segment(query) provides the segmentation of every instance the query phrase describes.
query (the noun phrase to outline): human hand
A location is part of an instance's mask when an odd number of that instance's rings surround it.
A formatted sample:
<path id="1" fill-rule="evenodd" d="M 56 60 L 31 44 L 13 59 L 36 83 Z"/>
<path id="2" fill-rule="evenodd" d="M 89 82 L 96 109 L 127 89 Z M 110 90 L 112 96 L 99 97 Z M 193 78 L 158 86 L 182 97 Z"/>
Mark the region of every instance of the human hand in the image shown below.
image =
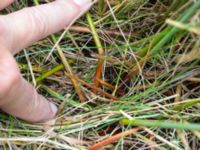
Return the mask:
<path id="1" fill-rule="evenodd" d="M 73 20 L 85 12 L 91 5 L 91 0 L 56 0 L 56 1 L 46 4 L 35 7 L 25 8 L 19 11 L 6 15 L 0 17 L 0 109 L 7 113 L 15 116 L 27 121 L 32 122 L 42 122 L 47 121 L 55 117 L 57 111 L 57 107 L 52 103 L 46 100 L 43 96 L 39 95 L 32 85 L 29 84 L 22 76 L 18 68 L 15 60 L 13 56 L 14 55 L 24 48 L 39 40 L 44 38 L 51 34 L 56 32 L 62 29 L 66 26 L 70 24 Z M 4 8 L 13 2 L 15 0 L 4 0 L 0 2 L 0 9 Z"/>

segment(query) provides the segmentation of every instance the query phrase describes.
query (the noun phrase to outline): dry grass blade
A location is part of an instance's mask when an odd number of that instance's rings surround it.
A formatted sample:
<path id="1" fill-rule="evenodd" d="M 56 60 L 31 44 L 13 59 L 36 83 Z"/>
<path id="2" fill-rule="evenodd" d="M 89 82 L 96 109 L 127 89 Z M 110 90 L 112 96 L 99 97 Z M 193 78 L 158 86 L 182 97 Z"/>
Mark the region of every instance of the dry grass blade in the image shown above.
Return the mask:
<path id="1" fill-rule="evenodd" d="M 105 35 L 103 34 L 107 35 L 122 36 L 120 32 L 116 30 L 105 30 L 107 29 L 100 30 L 102 29 L 97 29 L 97 33 L 100 34 Z M 73 26 L 68 30 L 75 32 L 91 33 L 91 31 L 88 27 L 82 26 Z M 124 35 L 128 37 L 129 36 L 134 37 L 138 37 L 139 35 L 139 33 L 135 32 L 127 32 L 123 31 Z"/>

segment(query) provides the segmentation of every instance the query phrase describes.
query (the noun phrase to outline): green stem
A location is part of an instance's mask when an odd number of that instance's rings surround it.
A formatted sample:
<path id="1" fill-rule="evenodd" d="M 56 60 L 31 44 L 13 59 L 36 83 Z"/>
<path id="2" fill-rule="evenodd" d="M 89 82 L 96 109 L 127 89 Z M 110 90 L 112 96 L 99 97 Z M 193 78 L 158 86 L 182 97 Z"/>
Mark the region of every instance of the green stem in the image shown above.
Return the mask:
<path id="1" fill-rule="evenodd" d="M 177 106 L 175 106 L 173 108 L 173 110 L 180 111 L 193 106 L 199 103 L 200 103 L 200 98 L 195 99 L 186 101 L 184 101 L 186 102 L 181 104 Z"/>
<path id="2" fill-rule="evenodd" d="M 35 5 L 39 5 L 39 4 L 38 0 L 33 0 L 33 2 Z"/>
<path id="3" fill-rule="evenodd" d="M 98 52 L 101 56 L 102 55 L 104 54 L 104 50 L 102 45 L 98 34 L 96 28 L 94 24 L 94 22 L 90 13 L 88 12 L 86 15 L 87 20 L 92 34 L 96 45 L 98 50 Z"/>
<path id="4" fill-rule="evenodd" d="M 124 125 L 139 126 L 154 127 L 165 128 L 174 129 L 191 130 L 196 130 L 200 131 L 200 124 L 188 123 L 183 123 L 172 121 L 166 121 L 150 120 L 132 120 L 126 119 L 122 119 L 121 118 L 120 123 Z"/>
<path id="5" fill-rule="evenodd" d="M 57 72 L 64 68 L 64 66 L 65 65 L 61 64 L 57 66 L 56 66 L 49 71 L 48 71 L 37 78 L 36 79 L 36 83 L 38 83 L 42 81 L 43 80 L 56 72 Z"/>
<path id="6" fill-rule="evenodd" d="M 98 12 L 101 16 L 102 15 L 105 4 L 105 1 L 103 0 L 99 0 L 98 3 Z"/>

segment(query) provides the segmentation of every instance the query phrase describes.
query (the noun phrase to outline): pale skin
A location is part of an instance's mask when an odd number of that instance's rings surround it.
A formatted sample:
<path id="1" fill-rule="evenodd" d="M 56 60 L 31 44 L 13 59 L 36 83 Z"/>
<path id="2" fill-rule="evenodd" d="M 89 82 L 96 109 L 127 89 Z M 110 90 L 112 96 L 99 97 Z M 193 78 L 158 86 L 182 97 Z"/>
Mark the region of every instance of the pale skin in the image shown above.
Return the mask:
<path id="1" fill-rule="evenodd" d="M 41 5 L 36 7 L 26 8 L 16 12 L 6 15 L 0 17 L 0 109 L 5 112 L 9 114 L 29 122 L 44 122 L 54 118 L 56 114 L 57 110 L 56 105 L 49 101 L 41 95 L 37 93 L 33 86 L 25 80 L 22 76 L 15 60 L 13 56 L 28 46 L 32 44 L 37 41 L 42 39 L 53 33 L 57 32 L 64 28 L 68 25 L 76 18 L 82 14 L 89 8 L 91 4 L 91 0 L 56 0 L 48 4 Z M 0 9 L 2 9 L 14 2 L 14 0 L 0 0 Z"/>

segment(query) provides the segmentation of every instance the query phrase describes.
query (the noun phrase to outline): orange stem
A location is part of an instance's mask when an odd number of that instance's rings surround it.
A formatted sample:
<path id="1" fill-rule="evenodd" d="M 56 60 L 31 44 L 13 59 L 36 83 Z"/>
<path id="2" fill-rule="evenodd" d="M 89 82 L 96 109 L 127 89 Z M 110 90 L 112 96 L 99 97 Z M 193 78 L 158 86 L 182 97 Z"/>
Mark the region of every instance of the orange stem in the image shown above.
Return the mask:
<path id="1" fill-rule="evenodd" d="M 78 78 L 77 79 L 78 81 L 84 85 L 102 94 L 109 98 L 111 98 L 113 100 L 117 100 L 119 99 L 114 96 L 106 92 L 101 89 L 86 82 Z"/>
<path id="2" fill-rule="evenodd" d="M 107 145 L 111 144 L 115 142 L 123 137 L 133 134 L 137 132 L 142 129 L 144 128 L 140 127 L 136 127 L 138 128 L 134 128 L 124 132 L 117 134 L 106 139 L 100 142 L 95 144 L 88 148 L 88 150 L 97 150 Z"/>
<path id="3" fill-rule="evenodd" d="M 112 90 L 115 90 L 116 87 L 100 79 L 98 79 L 98 82 L 102 85 Z M 118 89 L 118 86 L 117 88 L 118 90 L 117 91 L 120 96 L 124 95 L 125 93 L 125 91 L 121 89 Z"/>
<path id="4" fill-rule="evenodd" d="M 95 86 L 98 87 L 100 86 L 99 80 L 101 80 L 103 67 L 104 60 L 103 59 L 99 59 L 99 62 L 97 67 L 95 76 L 94 81 Z"/>
<path id="5" fill-rule="evenodd" d="M 100 79 L 97 79 L 100 84 L 110 89 L 114 90 L 116 88 L 114 86 Z"/>
<path id="6" fill-rule="evenodd" d="M 150 137 L 150 141 L 153 141 L 154 137 L 152 134 Z M 155 147 L 152 143 L 151 148 L 151 150 L 155 150 Z"/>
<path id="7" fill-rule="evenodd" d="M 80 100 L 81 103 L 82 101 L 82 103 L 86 101 L 87 100 L 84 94 L 81 89 L 80 85 L 77 79 L 76 80 L 76 76 L 72 73 L 73 74 L 69 74 L 66 72 L 65 71 L 65 75 L 69 77 L 76 92 Z"/>

